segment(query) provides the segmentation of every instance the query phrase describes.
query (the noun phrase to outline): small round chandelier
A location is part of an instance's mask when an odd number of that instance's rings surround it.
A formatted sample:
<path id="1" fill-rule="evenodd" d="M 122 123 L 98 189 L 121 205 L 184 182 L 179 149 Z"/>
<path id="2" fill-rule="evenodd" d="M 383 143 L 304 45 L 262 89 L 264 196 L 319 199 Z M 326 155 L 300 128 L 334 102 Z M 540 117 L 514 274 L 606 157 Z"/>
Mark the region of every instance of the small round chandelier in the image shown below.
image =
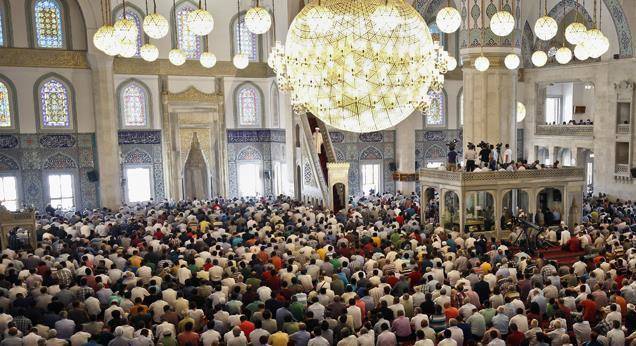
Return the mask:
<path id="1" fill-rule="evenodd" d="M 585 40 L 582 44 L 588 51 L 590 58 L 598 58 L 608 51 L 609 47 L 609 41 L 605 35 L 598 29 L 594 28 L 587 31 L 587 36 Z"/>
<path id="2" fill-rule="evenodd" d="M 457 61 L 454 57 L 450 56 L 447 56 L 446 59 L 446 67 L 447 71 L 452 71 L 456 69 L 457 67 Z"/>
<path id="3" fill-rule="evenodd" d="M 448 62 L 441 48 L 433 43 L 427 25 L 418 12 L 402 0 L 366 0 L 362 1 L 340 0 L 311 0 L 295 17 L 288 31 L 285 49 L 276 44 L 270 55 L 270 62 L 277 77 L 277 84 L 282 91 L 289 92 L 291 101 L 296 111 L 309 111 L 329 125 L 346 131 L 361 132 L 379 131 L 396 125 L 418 109 L 425 109 L 430 102 L 428 94 L 430 90 L 439 91 L 443 82 L 443 73 L 448 67 Z M 311 27 L 313 23 L 328 24 L 329 29 Z M 324 19 L 318 23 L 317 18 Z"/>
<path id="4" fill-rule="evenodd" d="M 125 58 L 130 58 L 136 55 L 137 53 L 137 43 L 136 41 L 128 40 L 121 40 L 119 44 L 120 48 L 119 53 L 119 55 Z"/>
<path id="5" fill-rule="evenodd" d="M 233 58 L 233 65 L 238 69 L 245 69 L 249 64 L 249 59 L 247 55 L 242 53 L 237 53 Z"/>
<path id="6" fill-rule="evenodd" d="M 540 39 L 546 41 L 550 40 L 555 37 L 558 32 L 558 25 L 555 19 L 549 16 L 547 10 L 547 0 L 544 0 L 544 12 L 543 16 L 537 19 L 534 26 L 534 31 L 536 36 Z M 541 6 L 539 6 L 539 12 L 541 12 Z"/>
<path id="7" fill-rule="evenodd" d="M 209 52 L 205 52 L 201 54 L 200 59 L 200 63 L 203 67 L 207 68 L 211 68 L 216 64 L 217 60 L 216 56 L 213 54 Z"/>
<path id="8" fill-rule="evenodd" d="M 506 56 L 504 60 L 504 64 L 508 70 L 513 70 L 517 69 L 520 65 L 520 59 L 518 55 L 513 53 L 511 53 Z"/>
<path id="9" fill-rule="evenodd" d="M 526 113 L 526 108 L 524 104 L 520 102 L 517 102 L 517 106 L 516 113 L 517 111 L 516 118 L 517 122 L 521 122 L 525 119 Z"/>
<path id="10" fill-rule="evenodd" d="M 577 44 L 579 45 L 576 45 L 574 51 L 574 55 L 578 60 L 583 61 L 587 60 L 589 57 L 589 53 L 587 49 L 581 44 Z"/>
<path id="11" fill-rule="evenodd" d="M 100 50 L 105 52 L 109 46 L 116 45 L 117 39 L 115 36 L 115 31 L 113 25 L 104 25 L 99 28 L 96 32 L 93 37 L 93 42 L 96 48 Z"/>
<path id="12" fill-rule="evenodd" d="M 461 25 L 462 20 L 461 15 L 458 10 L 451 6 L 450 0 L 448 1 L 448 6 L 441 9 L 437 14 L 436 19 L 436 23 L 439 29 L 444 33 L 448 34 L 453 33 L 458 30 Z"/>
<path id="13" fill-rule="evenodd" d="M 180 66 L 184 64 L 186 61 L 186 56 L 183 51 L 177 48 L 178 49 L 172 49 L 169 53 L 169 60 L 172 64 L 176 66 Z"/>
<path id="14" fill-rule="evenodd" d="M 143 25 L 143 29 L 146 34 L 151 38 L 156 39 L 160 39 L 164 37 L 168 34 L 169 28 L 169 23 L 165 17 L 158 13 L 153 13 L 148 15 L 144 18 Z"/>
<path id="15" fill-rule="evenodd" d="M 271 27 L 272 21 L 270 14 L 265 8 L 259 6 L 259 1 L 257 0 L 256 7 L 250 8 L 245 15 L 245 24 L 248 30 L 255 34 L 263 34 L 267 32 Z"/>
<path id="16" fill-rule="evenodd" d="M 475 59 L 474 64 L 475 69 L 476 69 L 481 72 L 485 72 L 490 66 L 490 62 L 488 58 L 482 55 Z"/>
<path id="17" fill-rule="evenodd" d="M 490 28 L 493 33 L 498 36 L 503 37 L 507 36 L 513 31 L 515 24 L 515 20 L 513 16 L 510 12 L 503 10 L 497 12 L 491 17 L 490 22 Z"/>
<path id="18" fill-rule="evenodd" d="M 572 59 L 572 52 L 568 47 L 564 46 L 557 50 L 555 57 L 556 61 L 560 64 L 565 64 L 569 63 Z"/>
<path id="19" fill-rule="evenodd" d="M 566 27 L 565 33 L 565 37 L 568 43 L 573 45 L 577 45 L 581 43 L 585 40 L 587 33 L 587 29 L 584 24 L 578 22 L 574 22 Z"/>
<path id="20" fill-rule="evenodd" d="M 547 62 L 548 58 L 547 54 L 543 51 L 536 51 L 532 54 L 531 58 L 532 62 L 536 67 L 540 67 L 544 66 Z"/>
<path id="21" fill-rule="evenodd" d="M 204 36 L 208 34 L 213 30 L 214 26 L 214 20 L 212 14 L 206 10 L 201 8 L 201 1 L 199 1 L 199 8 L 188 13 L 187 22 L 188 27 L 195 35 L 200 36 Z"/>
<path id="22" fill-rule="evenodd" d="M 148 62 L 152 62 L 156 60 L 157 59 L 159 55 L 159 51 L 157 47 L 155 45 L 151 44 L 144 44 L 140 49 L 140 55 L 144 60 Z"/>

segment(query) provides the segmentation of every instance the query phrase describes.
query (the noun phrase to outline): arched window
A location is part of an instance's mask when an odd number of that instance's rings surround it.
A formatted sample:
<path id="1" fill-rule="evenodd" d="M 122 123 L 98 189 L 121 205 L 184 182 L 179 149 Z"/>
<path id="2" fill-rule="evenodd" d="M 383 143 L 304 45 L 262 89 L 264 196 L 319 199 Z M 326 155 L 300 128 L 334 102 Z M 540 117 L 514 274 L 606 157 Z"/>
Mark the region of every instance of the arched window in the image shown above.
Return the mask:
<path id="1" fill-rule="evenodd" d="M 260 126 L 260 121 L 262 117 L 261 96 L 260 92 L 254 85 L 246 84 L 238 88 L 235 95 L 236 101 L 236 109 L 238 120 L 238 126 Z"/>
<path id="2" fill-rule="evenodd" d="M 119 88 L 119 102 L 122 121 L 124 127 L 144 127 L 148 126 L 149 110 L 149 96 L 147 90 L 140 82 L 135 81 L 131 81 Z"/>
<path id="3" fill-rule="evenodd" d="M 140 57 L 140 49 L 144 42 L 142 22 L 143 22 L 143 17 L 139 11 L 127 4 L 125 14 L 126 14 L 126 18 L 134 22 L 138 32 L 136 40 L 137 46 L 137 50 L 135 56 Z M 124 18 L 124 12 L 123 7 L 119 7 L 114 14 L 114 22 L 115 22 Z"/>
<path id="4" fill-rule="evenodd" d="M 71 124 L 70 121 L 71 104 L 70 106 L 71 95 L 68 86 L 60 80 L 55 78 L 50 78 L 41 83 L 38 89 L 39 102 L 39 106 L 42 128 L 69 128 Z"/>
<path id="5" fill-rule="evenodd" d="M 434 22 L 429 25 L 429 31 L 431 35 L 433 41 L 438 41 L 440 46 L 446 48 L 446 38 L 445 34 L 441 31 L 435 22 Z"/>
<path id="6" fill-rule="evenodd" d="M 65 37 L 63 21 L 63 8 L 61 3 L 57 0 L 35 0 L 33 4 L 33 21 L 35 41 L 35 46 L 38 48 L 65 48 Z"/>
<path id="7" fill-rule="evenodd" d="M 259 40 L 257 35 L 250 32 L 245 23 L 245 14 L 243 13 L 239 16 L 234 18 L 232 25 L 233 42 L 232 47 L 232 57 L 239 52 L 238 48 L 240 47 L 240 52 L 241 52 L 247 55 L 250 61 L 259 61 Z"/>
<path id="8" fill-rule="evenodd" d="M 182 50 L 186 55 L 188 59 L 199 59 L 200 56 L 203 50 L 203 37 L 198 36 L 191 32 L 188 25 L 188 14 L 199 7 L 192 2 L 188 1 L 183 1 L 176 5 L 176 21 L 177 25 L 176 40 L 176 47 Z"/>
<path id="9" fill-rule="evenodd" d="M 13 99 L 14 96 L 10 85 L 6 82 L 0 79 L 0 128 L 9 128 L 13 126 L 13 115 L 15 111 L 13 108 L 14 104 Z"/>
<path id="10" fill-rule="evenodd" d="M 426 126 L 441 126 L 445 125 L 446 111 L 445 92 L 443 91 L 437 92 L 429 91 L 430 104 L 425 113 L 425 122 Z"/>

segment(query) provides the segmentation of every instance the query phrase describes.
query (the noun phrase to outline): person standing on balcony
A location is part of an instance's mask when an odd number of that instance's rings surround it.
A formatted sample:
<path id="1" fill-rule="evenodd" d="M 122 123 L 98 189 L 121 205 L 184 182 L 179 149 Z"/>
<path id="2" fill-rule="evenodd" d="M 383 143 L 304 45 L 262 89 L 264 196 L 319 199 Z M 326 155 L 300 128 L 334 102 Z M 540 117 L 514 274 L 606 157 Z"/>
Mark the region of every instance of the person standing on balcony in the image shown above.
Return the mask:
<path id="1" fill-rule="evenodd" d="M 505 144 L 505 147 L 503 155 L 502 162 L 506 165 L 510 164 L 512 161 L 512 151 L 509 144 Z"/>
<path id="2" fill-rule="evenodd" d="M 469 143 L 468 148 L 464 154 L 464 158 L 466 161 L 465 165 L 466 167 L 466 171 L 469 172 L 473 172 L 475 169 L 475 161 L 477 158 L 477 153 L 475 149 L 475 145 L 473 143 Z"/>

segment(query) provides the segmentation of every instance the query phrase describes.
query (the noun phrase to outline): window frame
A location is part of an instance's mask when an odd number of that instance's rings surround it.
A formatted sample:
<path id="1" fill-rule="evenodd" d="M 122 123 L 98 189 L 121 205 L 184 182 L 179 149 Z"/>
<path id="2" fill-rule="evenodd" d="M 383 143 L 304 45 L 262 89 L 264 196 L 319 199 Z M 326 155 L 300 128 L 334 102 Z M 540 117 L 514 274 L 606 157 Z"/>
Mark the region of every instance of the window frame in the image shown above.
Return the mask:
<path id="1" fill-rule="evenodd" d="M 37 2 L 42 0 L 31 0 L 24 2 L 26 3 L 29 22 L 28 21 L 29 39 L 29 48 L 43 49 L 72 50 L 72 36 L 69 15 L 69 9 L 66 0 L 50 0 L 57 2 L 61 12 L 62 28 L 62 39 L 63 43 L 62 47 L 40 47 L 38 43 L 35 15 L 35 6 Z"/>
<path id="2" fill-rule="evenodd" d="M 374 193 L 383 193 L 384 187 L 384 173 L 383 160 L 377 159 L 379 160 L 360 160 L 359 163 L 360 179 L 359 177 L 360 190 L 364 195 L 368 195 L 369 191 L 365 191 L 364 189 L 363 166 L 373 166 L 377 165 L 379 167 L 378 176 L 378 188 Z"/>
<path id="3" fill-rule="evenodd" d="M 147 85 L 143 82 L 135 78 L 130 78 L 121 82 L 118 86 L 116 91 L 119 126 L 120 129 L 128 129 L 132 130 L 137 129 L 151 129 L 153 125 L 152 118 L 153 118 L 152 95 Z M 145 92 L 145 120 L 146 124 L 141 126 L 126 125 L 125 113 L 124 111 L 123 92 L 130 84 L 136 84 Z"/>
<path id="4" fill-rule="evenodd" d="M 155 199 L 154 173 L 154 168 L 152 164 L 124 164 L 122 169 L 123 177 L 125 183 L 123 183 L 124 191 L 124 201 L 128 204 L 136 204 L 148 202 L 151 199 Z M 129 196 L 129 192 L 127 172 L 128 169 L 147 169 L 149 174 L 150 196 L 149 200 L 143 201 L 131 202 Z"/>
<path id="5" fill-rule="evenodd" d="M 62 175 L 68 175 L 71 177 L 72 195 L 73 205 L 72 209 L 67 210 L 61 209 L 64 211 L 73 211 L 77 210 L 78 202 L 78 179 L 77 174 L 71 169 L 62 169 L 60 170 L 43 170 L 44 179 L 44 183 L 46 188 L 44 192 L 45 194 L 45 203 L 50 204 L 53 208 L 57 209 L 58 208 L 51 203 L 52 200 L 49 179 L 50 176 L 55 175 L 61 176 Z M 58 198 L 61 199 L 66 199 L 64 198 Z"/>
<path id="6" fill-rule="evenodd" d="M 441 107 L 442 113 L 441 115 L 442 119 L 442 124 L 428 124 L 428 111 L 423 112 L 424 128 L 429 129 L 433 128 L 436 129 L 446 128 L 448 125 L 448 96 L 444 87 L 440 92 L 442 99 L 442 103 Z M 433 92 L 429 90 L 429 94 Z"/>
<path id="7" fill-rule="evenodd" d="M 76 124 L 77 119 L 76 112 L 75 90 L 69 80 L 62 76 L 56 73 L 49 73 L 39 78 L 34 85 L 34 90 L 35 110 L 37 129 L 37 133 L 56 132 L 76 132 L 77 127 Z M 69 99 L 69 123 L 68 127 L 60 127 L 44 126 L 42 115 L 42 106 L 40 96 L 40 90 L 43 84 L 52 79 L 55 79 L 62 83 L 66 87 L 69 94 L 68 101 Z"/>
<path id="8" fill-rule="evenodd" d="M 236 162 L 237 172 L 237 176 L 236 180 L 237 192 L 239 197 L 256 197 L 254 196 L 243 196 L 241 193 L 240 185 L 241 180 L 240 178 L 241 166 L 251 165 L 255 165 L 259 172 L 257 172 L 259 177 L 257 187 L 260 187 L 260 195 L 257 196 L 261 197 L 265 195 L 264 168 L 264 164 L 262 160 L 239 160 Z"/>
<path id="9" fill-rule="evenodd" d="M 172 48 L 175 49 L 179 48 L 180 50 L 179 43 L 178 24 L 176 15 L 181 7 L 187 4 L 189 4 L 198 9 L 198 4 L 193 1 L 189 0 L 181 0 L 177 1 L 174 7 L 170 7 L 171 12 L 170 13 L 171 29 L 170 30 L 172 39 Z M 204 52 L 208 51 L 208 41 L 207 36 L 195 36 L 199 41 L 200 39 L 201 51 L 199 52 L 199 56 Z M 189 57 L 186 51 L 183 51 L 186 56 L 186 60 L 198 60 L 200 57 Z M 171 28 L 178 28 L 175 31 Z"/>
<path id="10" fill-rule="evenodd" d="M 259 86 L 254 83 L 250 82 L 243 82 L 234 89 L 233 98 L 234 111 L 235 125 L 236 128 L 260 128 L 265 124 L 264 115 L 264 111 L 265 107 L 264 100 L 264 96 L 262 91 Z M 256 124 L 250 125 L 246 125 L 242 124 L 239 112 L 240 107 L 240 103 L 239 96 L 241 91 L 247 88 L 253 88 L 256 90 L 256 94 L 259 99 L 256 103 L 257 109 L 256 120 Z"/>
<path id="11" fill-rule="evenodd" d="M 230 41 L 231 45 L 230 49 L 231 57 L 234 57 L 237 53 L 238 42 L 238 38 L 235 31 L 235 28 L 242 17 L 244 23 L 244 18 L 247 11 L 240 11 L 239 13 L 234 15 L 230 21 L 229 31 L 231 40 Z M 263 51 L 263 35 L 251 34 L 256 37 L 255 43 L 256 45 L 256 58 L 253 60 L 249 54 L 248 56 L 250 63 L 255 62 L 262 62 L 264 54 Z M 271 10 L 267 9 L 270 14 L 271 16 Z M 243 38 L 241 35 L 241 41 Z"/>
<path id="12" fill-rule="evenodd" d="M 10 170 L 6 171 L 1 171 L 0 174 L 0 179 L 11 177 L 15 178 L 16 184 L 16 211 L 19 210 L 22 202 L 22 198 L 21 181 L 20 171 L 18 170 Z M 4 201 L 0 200 L 0 203 Z"/>
<path id="13" fill-rule="evenodd" d="M 561 125 L 563 121 L 563 115 L 564 111 L 563 107 L 563 97 L 559 95 L 548 95 L 545 97 L 544 108 L 544 123 L 548 123 L 547 117 L 548 113 L 548 99 L 557 99 L 558 101 L 558 114 L 556 114 L 556 118 L 554 122 L 557 124 L 555 125 Z"/>
<path id="14" fill-rule="evenodd" d="M 18 104 L 17 99 L 17 92 L 14 84 L 9 78 L 4 75 L 0 73 L 0 83 L 4 83 L 8 91 L 10 111 L 11 122 L 11 126 L 7 127 L 0 127 L 0 133 L 12 133 L 16 132 L 19 128 L 18 122 L 19 116 Z"/>

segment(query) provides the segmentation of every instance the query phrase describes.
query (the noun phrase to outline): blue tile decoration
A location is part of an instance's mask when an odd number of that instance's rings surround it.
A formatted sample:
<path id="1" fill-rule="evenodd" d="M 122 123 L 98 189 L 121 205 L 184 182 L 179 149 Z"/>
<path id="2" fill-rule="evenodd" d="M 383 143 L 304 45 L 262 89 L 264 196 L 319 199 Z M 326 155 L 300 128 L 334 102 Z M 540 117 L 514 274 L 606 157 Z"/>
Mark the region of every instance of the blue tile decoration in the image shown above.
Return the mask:
<path id="1" fill-rule="evenodd" d="M 77 141 L 74 135 L 66 134 L 53 134 L 51 135 L 44 135 L 40 136 L 39 141 L 40 145 L 44 148 L 67 148 L 74 147 Z"/>
<path id="2" fill-rule="evenodd" d="M 18 137 L 14 135 L 0 135 L 0 149 L 12 149 L 18 147 L 19 143 Z"/>
<path id="3" fill-rule="evenodd" d="M 424 139 L 428 141 L 442 141 L 446 140 L 446 132 L 444 131 L 426 131 L 424 134 Z"/>
<path id="4" fill-rule="evenodd" d="M 344 135 L 342 132 L 334 131 L 329 131 L 329 135 L 332 142 L 333 143 L 342 143 L 344 140 Z"/>
<path id="5" fill-rule="evenodd" d="M 619 42 L 619 56 L 622 58 L 633 57 L 633 43 L 631 31 L 627 17 L 619 0 L 603 0 L 610 13 L 615 26 Z M 567 0 L 571 2 L 575 0 Z"/>
<path id="6" fill-rule="evenodd" d="M 279 129 L 228 129 L 227 132 L 228 139 L 228 143 L 256 143 L 254 142 L 263 143 L 285 143 L 285 130 Z"/>
<path id="7" fill-rule="evenodd" d="M 7 155 L 1 154 L 0 155 L 0 171 L 13 171 L 18 170 L 20 169 L 18 164 L 16 160 Z"/>
<path id="8" fill-rule="evenodd" d="M 381 151 L 374 147 L 371 146 L 366 148 L 360 153 L 360 160 L 381 160 L 383 159 L 383 155 Z"/>
<path id="9" fill-rule="evenodd" d="M 263 160 L 263 156 L 260 151 L 250 145 L 239 152 L 236 158 L 236 161 L 261 161 Z"/>
<path id="10" fill-rule="evenodd" d="M 118 132 L 118 142 L 120 145 L 127 144 L 161 144 L 161 130 L 128 131 L 122 131 L 124 130 Z"/>
<path id="11" fill-rule="evenodd" d="M 123 164 L 152 164 L 153 162 L 151 155 L 144 151 L 137 148 L 135 148 L 124 154 Z"/>
<path id="12" fill-rule="evenodd" d="M 75 161 L 69 156 L 61 153 L 57 153 L 50 156 L 44 161 L 43 168 L 44 169 L 62 170 L 65 169 L 73 169 L 78 167 Z"/>
<path id="13" fill-rule="evenodd" d="M 368 133 L 363 133 L 359 134 L 359 140 L 362 142 L 382 142 L 383 140 L 383 136 L 382 132 L 370 132 Z"/>

